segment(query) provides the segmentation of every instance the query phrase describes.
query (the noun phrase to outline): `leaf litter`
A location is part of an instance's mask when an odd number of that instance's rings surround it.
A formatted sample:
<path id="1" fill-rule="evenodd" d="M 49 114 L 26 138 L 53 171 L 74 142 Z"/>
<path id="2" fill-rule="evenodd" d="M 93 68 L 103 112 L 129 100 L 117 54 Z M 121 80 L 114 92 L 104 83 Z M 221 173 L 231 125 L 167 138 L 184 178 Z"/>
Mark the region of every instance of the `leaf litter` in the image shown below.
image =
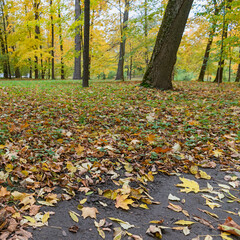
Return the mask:
<path id="1" fill-rule="evenodd" d="M 116 185 L 116 189 L 107 189 L 98 191 L 99 195 L 115 201 L 115 207 L 127 210 L 137 207 L 148 209 L 148 205 L 160 204 L 151 197 L 147 188 L 148 182 L 154 181 L 154 176 L 159 173 L 172 174 L 177 174 L 181 172 L 193 174 L 198 179 L 210 180 L 211 176 L 199 168 L 215 168 L 219 164 L 222 171 L 239 171 L 239 101 L 233 95 L 231 91 L 240 92 L 230 84 L 219 92 L 214 86 L 194 84 L 189 88 L 183 83 L 178 83 L 178 91 L 160 93 L 156 90 L 139 88 L 131 84 L 123 84 L 104 86 L 99 85 L 91 87 L 91 91 L 81 89 L 71 82 L 68 86 L 60 84 L 55 88 L 47 89 L 37 87 L 24 89 L 18 86 L 8 87 L 0 87 L 1 103 L 0 114 L 1 118 L 0 155 L 1 159 L 0 168 L 0 198 L 2 209 L 2 221 L 0 226 L 4 236 L 23 236 L 30 238 L 31 234 L 22 229 L 28 226 L 40 227 L 47 224 L 52 214 L 41 212 L 41 206 L 55 206 L 59 201 L 72 199 L 79 192 L 85 192 L 86 197 L 94 193 L 94 186 L 112 181 Z M 225 196 L 231 202 L 240 202 L 238 195 L 231 189 L 237 190 L 239 176 L 232 176 L 228 185 L 220 183 L 217 188 L 200 188 L 198 182 L 184 177 L 179 178 L 182 182 L 175 185 L 181 188 L 181 192 L 189 194 L 207 191 L 220 201 Z M 83 206 L 77 209 L 82 211 L 82 218 L 97 218 L 98 208 Z M 180 206 L 168 204 L 174 209 L 180 209 L 184 215 L 211 227 L 210 221 L 197 216 L 192 216 Z M 222 206 L 211 199 L 205 197 L 207 205 L 213 208 Z M 74 211 L 69 211 L 71 217 L 75 223 L 80 215 Z M 118 229 L 114 231 L 116 239 L 125 234 Z M 179 201 L 178 197 L 170 194 L 169 201 Z M 215 213 L 211 213 L 205 209 L 201 211 L 212 217 L 216 217 Z M 98 232 L 103 239 L 104 233 L 99 225 Z M 21 192 L 12 190 L 20 185 Z M 188 235 L 189 231 L 186 227 L 183 234 Z M 154 228 L 156 232 L 159 237 L 161 233 Z M 15 204 L 14 208 L 11 204 L 12 200 Z M 86 204 L 85 199 L 80 205 Z M 102 199 L 102 206 L 106 206 Z M 226 227 L 220 229 L 225 232 Z"/>

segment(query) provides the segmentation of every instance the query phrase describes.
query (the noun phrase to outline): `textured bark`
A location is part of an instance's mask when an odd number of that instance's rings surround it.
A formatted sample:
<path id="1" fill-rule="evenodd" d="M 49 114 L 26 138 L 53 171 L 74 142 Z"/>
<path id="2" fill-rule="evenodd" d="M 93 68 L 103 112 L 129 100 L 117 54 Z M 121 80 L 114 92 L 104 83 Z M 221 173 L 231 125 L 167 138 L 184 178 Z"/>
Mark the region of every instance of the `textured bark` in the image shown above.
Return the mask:
<path id="1" fill-rule="evenodd" d="M 152 56 L 150 62 L 146 71 L 141 85 L 145 86 L 152 87 L 163 90 L 172 89 L 172 73 L 174 66 L 176 62 L 176 57 L 178 49 L 180 44 L 187 20 L 193 1 L 194 0 L 169 0 L 168 4 L 166 8 L 164 16 L 156 41 Z"/>
<path id="2" fill-rule="evenodd" d="M 4 40 L 1 28 L 0 29 L 0 38 L 1 50 L 2 54 L 4 57 L 5 58 L 6 56 L 6 52 Z M 5 80 L 7 77 L 8 79 L 8 67 L 6 59 L 5 60 L 4 58 L 3 67 L 3 72 Z"/>
<path id="3" fill-rule="evenodd" d="M 209 58 L 211 48 L 213 40 L 214 35 L 216 30 L 216 20 L 213 21 L 212 26 L 209 35 L 208 41 L 205 52 L 202 65 L 198 79 L 198 81 L 203 82 L 204 80 L 205 73 L 206 71 Z M 217 16 L 219 14 L 220 8 L 221 6 L 218 7 L 216 1 L 216 0 L 213 1 L 215 7 L 214 14 L 214 16 Z"/>
<path id="4" fill-rule="evenodd" d="M 34 0 L 33 7 L 34 7 L 35 21 L 36 21 L 35 26 L 35 39 L 37 40 L 39 39 L 40 31 L 40 27 L 38 22 L 39 20 L 39 10 L 40 2 L 37 1 L 39 0 Z M 39 77 L 38 60 L 38 58 L 37 53 L 34 57 L 35 61 L 34 59 L 34 67 L 35 79 L 38 79 Z M 36 51 L 38 47 L 38 44 L 35 45 Z"/>
<path id="5" fill-rule="evenodd" d="M 65 79 L 64 65 L 63 58 L 63 41 L 62 32 L 61 17 L 61 11 L 60 4 L 58 1 L 58 10 L 59 26 L 59 38 L 60 46 L 61 62 L 61 78 L 62 80 Z"/>
<path id="6" fill-rule="evenodd" d="M 222 83 L 223 79 L 223 73 L 225 60 L 223 55 L 224 51 L 224 41 L 227 37 L 228 33 L 228 24 L 226 24 L 225 19 L 225 14 L 224 12 L 223 27 L 222 35 L 221 46 L 220 55 L 220 59 L 218 63 L 218 67 L 216 76 L 214 82 L 219 84 Z M 227 0 L 227 4 L 226 8 L 230 10 L 231 8 L 231 4 L 232 0 Z"/>
<path id="7" fill-rule="evenodd" d="M 76 55 L 74 63 L 74 70 L 73 79 L 81 79 L 81 45 L 82 40 L 81 35 L 81 26 L 79 26 L 76 28 L 75 45 L 75 53 Z M 81 15 L 81 11 L 80 0 L 75 0 L 75 21 L 78 21 Z"/>
<path id="8" fill-rule="evenodd" d="M 148 10 L 147 12 L 148 8 L 148 0 L 145 0 L 144 11 L 144 32 L 145 48 L 146 48 L 145 51 L 145 58 L 146 68 L 147 66 L 149 61 L 148 54 L 148 50 L 149 52 L 147 44 L 148 30 Z"/>
<path id="9" fill-rule="evenodd" d="M 240 64 L 238 64 L 238 68 L 236 77 L 235 82 L 240 82 Z"/>
<path id="10" fill-rule="evenodd" d="M 51 15 L 50 13 L 51 27 L 51 57 L 52 55 L 51 64 L 51 69 L 52 79 L 55 79 L 55 60 L 54 45 L 54 28 L 53 15 L 52 10 L 53 12 L 52 6 L 53 2 L 54 1 L 50 0 L 50 7 Z"/>
<path id="11" fill-rule="evenodd" d="M 6 2 L 2 1 L 1 9 L 2 13 L 2 17 L 3 31 L 2 36 L 3 34 L 3 41 L 5 50 L 6 62 L 7 78 L 11 79 L 11 71 L 9 58 L 8 47 L 8 37 L 7 30 L 8 24 L 8 20 L 7 20 L 8 18 L 7 13 L 5 16 L 4 9 L 5 3 Z"/>
<path id="12" fill-rule="evenodd" d="M 88 87 L 89 85 L 89 79 L 90 75 L 89 70 L 89 46 L 90 20 L 90 0 L 84 0 L 84 40 L 83 59 L 83 79 L 82 86 L 84 87 Z"/>
<path id="13" fill-rule="evenodd" d="M 123 23 L 120 23 L 121 37 L 120 47 L 119 54 L 118 68 L 117 71 L 116 80 L 124 80 L 124 67 L 125 49 L 126 41 L 125 30 L 127 27 L 128 18 L 129 14 L 129 0 L 125 0 L 125 7 L 123 19 Z"/>

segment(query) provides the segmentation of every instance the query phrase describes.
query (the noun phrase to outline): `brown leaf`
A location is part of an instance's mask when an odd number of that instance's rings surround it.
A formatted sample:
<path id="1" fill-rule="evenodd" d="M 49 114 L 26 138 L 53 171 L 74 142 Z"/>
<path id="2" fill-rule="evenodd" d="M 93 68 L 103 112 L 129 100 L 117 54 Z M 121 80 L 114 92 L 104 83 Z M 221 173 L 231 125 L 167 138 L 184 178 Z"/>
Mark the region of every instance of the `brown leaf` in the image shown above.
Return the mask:
<path id="1" fill-rule="evenodd" d="M 70 232 L 77 233 L 79 229 L 79 227 L 75 225 L 72 226 L 68 228 L 70 229 L 68 229 Z"/>
<path id="2" fill-rule="evenodd" d="M 94 207 L 90 208 L 92 207 L 84 207 L 80 210 L 82 210 L 82 215 L 84 219 L 88 217 L 93 218 L 97 219 L 96 218 L 96 214 L 99 213 L 97 209 Z"/>
<path id="3" fill-rule="evenodd" d="M 7 188 L 1 187 L 0 192 L 0 197 L 5 197 L 10 195 L 10 193 L 11 192 L 7 191 Z"/>
<path id="4" fill-rule="evenodd" d="M 233 221 L 231 217 L 227 217 L 227 218 L 224 223 L 225 224 L 219 225 L 218 229 L 219 229 L 226 232 L 230 233 L 236 236 L 240 236 L 240 225 L 239 225 L 235 222 Z"/>
<path id="5" fill-rule="evenodd" d="M 12 218 L 9 220 L 9 225 L 7 229 L 9 232 L 12 232 L 16 231 L 18 224 L 16 220 Z"/>
<path id="6" fill-rule="evenodd" d="M 157 153 L 164 153 L 168 152 L 172 150 L 171 148 L 165 148 L 157 147 L 152 150 L 153 151 Z"/>
<path id="7" fill-rule="evenodd" d="M 193 219 L 209 227 L 213 229 L 215 229 L 210 222 L 204 219 L 197 216 L 194 216 Z"/>
<path id="8" fill-rule="evenodd" d="M 36 215 L 39 211 L 41 206 L 37 205 L 32 205 L 29 210 L 29 215 L 32 216 Z"/>
<path id="9" fill-rule="evenodd" d="M 173 204 L 169 202 L 168 208 L 176 212 L 181 212 L 182 211 L 182 207 L 178 205 Z"/>

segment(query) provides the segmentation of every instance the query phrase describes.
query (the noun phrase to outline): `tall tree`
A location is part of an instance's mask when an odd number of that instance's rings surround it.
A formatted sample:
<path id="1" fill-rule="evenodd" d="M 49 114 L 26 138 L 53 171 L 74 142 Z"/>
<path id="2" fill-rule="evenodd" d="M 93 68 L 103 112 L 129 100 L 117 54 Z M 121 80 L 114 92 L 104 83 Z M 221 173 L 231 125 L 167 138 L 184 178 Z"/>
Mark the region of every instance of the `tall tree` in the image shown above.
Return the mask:
<path id="1" fill-rule="evenodd" d="M 145 48 L 146 48 L 145 51 L 145 58 L 146 68 L 147 66 L 149 61 L 148 56 L 148 47 L 147 43 L 148 31 L 148 0 L 145 0 L 144 7 L 144 32 Z"/>
<path id="2" fill-rule="evenodd" d="M 240 82 L 240 64 L 239 62 L 236 76 L 235 82 Z M 240 59 L 240 46 L 239 48 L 239 61 Z"/>
<path id="3" fill-rule="evenodd" d="M 126 39 L 126 35 L 125 31 L 127 27 L 127 25 L 129 14 L 129 0 L 125 0 L 125 8 L 123 17 L 123 21 L 122 22 L 121 11 L 120 14 L 120 35 L 121 33 L 120 44 L 119 57 L 117 73 L 116 78 L 116 80 L 124 80 L 124 63 L 125 53 Z"/>
<path id="4" fill-rule="evenodd" d="M 223 16 L 223 24 L 221 40 L 220 58 L 219 62 L 218 63 L 218 67 L 216 76 L 214 82 L 219 84 L 222 83 L 223 79 L 223 72 L 225 60 L 224 51 L 224 42 L 228 35 L 228 23 L 226 20 L 226 12 L 227 8 L 229 11 L 231 8 L 231 4 L 232 0 L 223 0 L 224 5 L 223 8 L 224 11 Z"/>
<path id="5" fill-rule="evenodd" d="M 73 79 L 81 79 L 81 49 L 82 41 L 81 32 L 81 24 L 79 24 L 81 13 L 81 9 L 80 0 L 75 0 L 75 21 L 78 23 L 76 28 L 75 31 L 75 55 L 74 66 L 74 70 Z"/>
<path id="6" fill-rule="evenodd" d="M 51 28 L 51 52 L 52 60 L 51 60 L 52 62 L 51 67 L 52 79 L 55 79 L 55 75 L 54 73 L 55 69 L 54 62 L 55 64 L 55 60 L 54 55 L 55 55 L 54 50 L 54 28 L 53 13 L 53 2 L 54 1 L 50 0 L 50 12 Z"/>
<path id="7" fill-rule="evenodd" d="M 213 21 L 211 25 L 211 27 L 207 44 L 204 56 L 203 61 L 200 72 L 198 79 L 198 81 L 203 82 L 204 80 L 205 73 L 206 71 L 209 58 L 211 47 L 213 42 L 213 38 L 216 30 L 216 25 L 217 21 L 216 17 L 217 15 L 218 17 L 221 6 L 218 6 L 216 0 L 213 0 L 214 8 L 214 12 Z"/>
<path id="8" fill-rule="evenodd" d="M 58 12 L 59 28 L 59 38 L 60 48 L 61 68 L 61 78 L 62 80 L 65 79 L 64 67 L 63 56 L 64 52 L 63 51 L 63 43 L 62 28 L 62 24 L 61 20 L 62 22 L 61 13 L 61 5 L 59 0 L 58 1 Z"/>
<path id="9" fill-rule="evenodd" d="M 167 5 L 161 26 L 159 30 L 155 45 L 151 59 L 142 81 L 141 85 L 153 87 L 159 89 L 165 90 L 173 88 L 172 83 L 172 73 L 174 66 L 176 62 L 176 57 L 177 53 L 182 37 L 188 17 L 193 1 L 194 0 L 169 0 Z"/>
<path id="10" fill-rule="evenodd" d="M 40 16 L 39 11 L 40 1 L 38 0 L 34 0 L 33 3 L 34 12 L 35 18 L 35 41 L 36 39 L 35 49 L 37 52 L 38 48 L 38 44 L 39 46 L 38 42 L 40 34 L 40 30 L 39 19 Z M 35 55 L 34 59 L 35 57 L 34 65 L 35 79 L 38 79 L 39 77 L 38 61 L 38 57 L 37 53 L 35 51 Z"/>
<path id="11" fill-rule="evenodd" d="M 90 62 L 89 55 L 89 45 L 90 27 L 90 0 L 84 0 L 84 40 L 83 59 L 83 79 L 82 86 L 84 87 L 88 87 L 89 85 L 89 79 L 90 75 L 89 68 L 89 60 Z"/>

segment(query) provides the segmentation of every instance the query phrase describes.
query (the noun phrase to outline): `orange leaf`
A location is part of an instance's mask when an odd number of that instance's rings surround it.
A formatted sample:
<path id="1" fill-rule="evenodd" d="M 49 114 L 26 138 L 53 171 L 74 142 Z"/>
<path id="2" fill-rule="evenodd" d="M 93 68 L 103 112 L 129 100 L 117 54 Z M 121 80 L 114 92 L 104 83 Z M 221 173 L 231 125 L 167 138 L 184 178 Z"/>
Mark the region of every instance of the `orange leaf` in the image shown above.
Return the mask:
<path id="1" fill-rule="evenodd" d="M 226 232 L 230 233 L 236 236 L 240 236 L 240 225 L 239 225 L 233 221 L 231 217 L 227 217 L 227 218 L 224 223 L 225 224 L 219 225 L 218 229 L 219 229 Z"/>
<path id="2" fill-rule="evenodd" d="M 8 192 L 7 189 L 8 188 L 1 187 L 0 192 L 0 197 L 3 197 L 11 195 L 10 194 L 9 190 Z"/>
<path id="3" fill-rule="evenodd" d="M 115 204 L 116 208 L 122 207 L 121 208 L 128 210 L 129 208 L 129 206 L 128 205 L 133 203 L 134 201 L 131 199 L 127 199 L 129 195 L 125 195 L 127 194 L 123 195 L 118 195 L 116 199 L 116 206 Z"/>
<path id="4" fill-rule="evenodd" d="M 165 153 L 172 150 L 170 149 L 172 148 L 165 148 L 157 147 L 153 149 L 154 152 L 159 153 Z"/>

